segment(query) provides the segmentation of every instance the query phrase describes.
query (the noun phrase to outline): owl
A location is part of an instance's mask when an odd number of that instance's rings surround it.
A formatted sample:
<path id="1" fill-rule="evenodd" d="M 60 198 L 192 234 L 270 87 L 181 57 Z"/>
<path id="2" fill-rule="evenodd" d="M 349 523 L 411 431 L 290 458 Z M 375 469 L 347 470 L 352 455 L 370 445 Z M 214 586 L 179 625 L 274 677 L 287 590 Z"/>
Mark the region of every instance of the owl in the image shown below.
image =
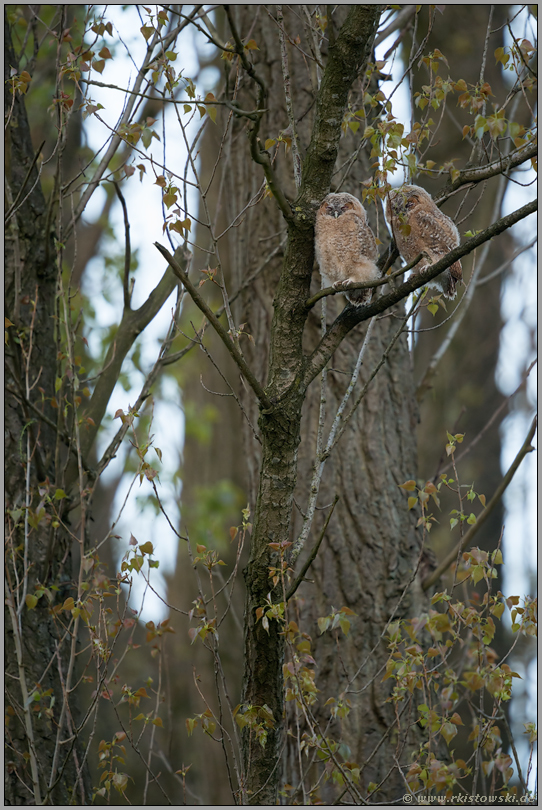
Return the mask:
<path id="1" fill-rule="evenodd" d="M 357 198 L 347 193 L 330 193 L 324 199 L 317 213 L 315 227 L 315 248 L 316 256 L 324 282 L 335 287 L 344 284 L 350 284 L 378 279 L 380 275 L 376 265 L 377 249 L 374 235 L 368 224 L 366 211 Z M 372 289 L 356 290 L 345 293 L 347 299 L 352 303 L 359 306 L 367 302 L 371 297 Z"/>
<path id="2" fill-rule="evenodd" d="M 440 259 L 460 243 L 459 233 L 453 221 L 438 209 L 433 201 L 431 195 L 421 187 L 414 185 L 406 185 L 389 193 L 386 206 L 386 218 L 390 224 L 397 247 L 403 259 L 408 263 L 415 259 L 418 254 L 423 253 L 423 257 L 416 267 L 415 272 L 419 273 Z M 460 261 L 456 261 L 453 265 L 431 281 L 428 285 L 441 291 L 446 298 L 454 299 L 456 292 L 456 283 L 462 279 L 462 267 Z"/>

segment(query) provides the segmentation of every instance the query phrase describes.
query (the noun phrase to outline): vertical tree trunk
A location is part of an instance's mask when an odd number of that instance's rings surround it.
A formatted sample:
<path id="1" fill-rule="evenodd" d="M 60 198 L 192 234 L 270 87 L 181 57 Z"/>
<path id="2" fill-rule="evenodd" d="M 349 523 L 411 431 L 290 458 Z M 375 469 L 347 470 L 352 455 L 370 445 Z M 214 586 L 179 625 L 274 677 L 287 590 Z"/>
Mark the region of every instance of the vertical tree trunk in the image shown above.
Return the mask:
<path id="1" fill-rule="evenodd" d="M 5 643 L 7 706 L 6 804 L 13 805 L 34 804 L 47 798 L 47 803 L 64 805 L 85 800 L 84 774 L 77 774 L 77 760 L 68 750 L 57 751 L 57 772 L 60 777 L 47 793 L 55 755 L 56 731 L 64 699 L 61 683 L 66 675 L 69 644 L 59 644 L 62 633 L 51 610 L 56 602 L 65 600 L 71 575 L 67 538 L 56 537 L 47 517 L 44 497 L 54 485 L 55 432 L 24 403 L 31 388 L 33 401 L 42 389 L 46 401 L 54 396 L 56 365 L 55 337 L 57 272 L 55 240 L 38 177 L 23 96 L 12 93 L 9 80 L 15 60 L 6 19 L 5 34 L 6 190 L 6 209 L 16 203 L 18 213 L 9 220 L 6 242 L 6 314 L 12 323 L 6 354 L 6 499 L 7 518 Z M 33 598 L 38 584 L 57 587 L 41 597 L 33 610 L 25 606 L 25 594 Z M 55 412 L 44 403 L 45 416 L 55 421 Z M 78 722 L 72 714 L 66 722 Z"/>
<path id="2" fill-rule="evenodd" d="M 335 640 L 329 634 L 314 643 L 318 686 L 326 698 L 344 689 L 351 674 L 372 654 L 351 689 L 361 689 L 376 675 L 370 689 L 352 701 L 354 709 L 341 734 L 360 764 L 393 725 L 393 708 L 383 704 L 390 691 L 379 683 L 388 653 L 385 643 L 377 642 L 393 612 L 398 619 L 420 606 L 400 597 L 412 578 L 420 553 L 420 537 L 416 535 L 399 485 L 416 472 L 416 410 L 408 349 L 403 335 L 326 468 L 319 505 L 329 504 L 336 492 L 341 498 L 318 559 L 307 576 L 316 584 L 302 586 L 299 597 L 301 630 L 317 636 L 316 619 L 345 604 L 358 614 L 340 661 L 336 654 Z M 301 426 L 298 421 L 300 399 L 292 392 L 289 401 L 262 415 L 259 422 L 263 442 L 251 557 L 245 576 L 247 590 L 244 705 L 269 708 L 274 716 L 264 749 L 253 732 L 245 730 L 245 760 L 249 804 L 275 804 L 277 774 L 284 738 L 273 729 L 280 724 L 283 710 L 281 690 L 284 643 L 279 623 L 271 620 L 266 631 L 255 610 L 264 606 L 269 592 L 273 603 L 281 600 L 280 589 L 273 594 L 268 569 L 278 561 L 269 552 L 268 543 L 297 538 L 301 523 L 292 501 L 293 483 L 297 481 L 296 502 L 305 509 L 313 463 L 320 386 L 316 380 L 307 391 Z M 241 319 L 255 339 L 249 350 L 252 367 L 264 369 L 277 352 L 296 354 L 299 339 L 293 320 L 283 310 L 285 300 L 296 307 L 296 267 L 302 268 L 312 250 L 312 231 L 291 233 L 284 264 L 292 270 L 283 276 L 277 292 L 279 261 L 271 252 L 286 236 L 284 223 L 274 204 L 267 201 L 248 209 L 236 233 L 237 254 L 232 255 L 232 276 L 242 281 L 269 256 L 265 271 L 243 296 Z M 243 38 L 253 37 L 258 45 L 258 73 L 273 90 L 266 103 L 265 131 L 260 138 L 277 138 L 288 126 L 284 96 L 274 89 L 283 86 L 280 48 L 275 24 L 264 16 L 254 20 L 248 6 L 236 8 L 238 26 Z M 307 88 L 311 74 L 294 48 L 289 49 L 292 98 L 298 123 L 302 155 L 308 146 L 314 117 Z M 235 138 L 232 147 L 232 161 L 238 194 L 235 211 L 242 211 L 256 191 L 253 169 L 247 164 L 245 139 Z M 398 328 L 395 319 L 385 318 L 376 324 L 364 365 L 366 379 Z M 366 330 L 362 326 L 352 332 L 336 354 L 333 367 L 351 373 Z M 275 159 L 275 168 L 286 193 L 294 197 L 291 156 L 280 147 Z M 338 373 L 330 373 L 327 431 L 349 378 Z M 386 744 L 373 761 L 364 784 L 395 767 Z M 269 379 L 267 391 L 280 402 L 280 393 L 291 381 L 286 360 L 276 377 Z M 359 181 L 368 178 L 367 159 L 359 161 L 343 189 L 360 195 Z M 311 314 L 303 339 L 304 350 L 317 344 L 319 318 Z M 245 109 L 253 109 L 255 99 L 249 81 L 242 79 L 239 104 Z M 261 452 L 246 429 L 246 445 L 252 444 L 250 467 L 256 469 Z M 299 31 L 301 24 L 287 13 L 285 23 L 288 32 Z M 274 334 L 275 344 L 268 347 L 269 326 L 282 325 L 283 332 Z M 255 407 L 252 395 L 245 396 L 245 404 L 254 419 Z M 386 795 L 395 795 L 399 777 L 389 782 Z M 317 719 L 325 726 L 329 710 L 316 711 Z M 323 519 L 316 521 L 309 548 L 320 530 Z M 335 300 L 329 307 L 339 312 L 343 303 Z"/>

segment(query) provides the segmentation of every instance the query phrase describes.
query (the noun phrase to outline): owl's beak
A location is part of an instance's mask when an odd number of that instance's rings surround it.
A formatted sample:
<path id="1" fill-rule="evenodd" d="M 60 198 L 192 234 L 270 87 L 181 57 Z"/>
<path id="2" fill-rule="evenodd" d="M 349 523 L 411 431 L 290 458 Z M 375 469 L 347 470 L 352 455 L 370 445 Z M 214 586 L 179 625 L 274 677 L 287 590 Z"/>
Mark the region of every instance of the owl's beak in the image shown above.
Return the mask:
<path id="1" fill-rule="evenodd" d="M 336 209 L 334 212 L 334 217 L 337 218 L 338 218 L 339 214 L 339 213 Z"/>

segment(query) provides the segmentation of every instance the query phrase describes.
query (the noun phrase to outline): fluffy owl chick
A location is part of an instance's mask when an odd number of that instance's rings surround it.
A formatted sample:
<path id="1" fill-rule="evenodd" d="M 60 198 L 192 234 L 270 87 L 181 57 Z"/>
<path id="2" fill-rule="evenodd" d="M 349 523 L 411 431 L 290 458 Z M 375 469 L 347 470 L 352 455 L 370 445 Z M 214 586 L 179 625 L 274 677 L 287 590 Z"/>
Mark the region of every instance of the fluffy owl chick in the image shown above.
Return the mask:
<path id="1" fill-rule="evenodd" d="M 380 275 L 375 262 L 378 254 L 374 235 L 368 224 L 366 211 L 357 198 L 347 193 L 330 193 L 324 199 L 317 213 L 315 227 L 315 248 L 316 256 L 324 282 L 332 286 L 365 282 L 378 279 Z M 373 290 L 355 290 L 345 293 L 348 300 L 355 305 L 362 305 L 370 299 Z"/>
<path id="2" fill-rule="evenodd" d="M 414 272 L 420 272 L 443 257 L 460 243 L 459 233 L 453 221 L 438 209 L 433 201 L 431 195 L 421 187 L 414 185 L 404 185 L 399 190 L 389 192 L 386 207 L 386 217 L 390 224 L 397 247 L 403 259 L 408 263 L 414 260 L 421 253 L 425 254 L 416 267 Z M 456 261 L 453 265 L 431 281 L 428 285 L 441 291 L 446 298 L 454 299 L 456 292 L 456 283 L 462 279 L 462 267 L 460 261 Z"/>

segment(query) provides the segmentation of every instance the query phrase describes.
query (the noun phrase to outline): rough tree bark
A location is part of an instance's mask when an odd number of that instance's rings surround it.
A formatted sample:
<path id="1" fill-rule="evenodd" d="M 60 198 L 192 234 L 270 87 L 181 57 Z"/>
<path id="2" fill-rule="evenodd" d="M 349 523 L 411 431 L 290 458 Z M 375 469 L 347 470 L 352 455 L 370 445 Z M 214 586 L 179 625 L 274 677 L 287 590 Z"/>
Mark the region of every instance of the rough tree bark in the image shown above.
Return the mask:
<path id="1" fill-rule="evenodd" d="M 6 684 L 9 701 L 7 735 L 9 753 L 6 757 L 6 802 L 10 805 L 34 804 L 47 799 L 47 803 L 65 805 L 70 803 L 74 787 L 85 804 L 85 772 L 78 774 L 72 757 L 58 780 L 55 775 L 47 798 L 37 782 L 48 785 L 50 775 L 63 768 L 67 751 L 57 751 L 55 769 L 56 730 L 63 701 L 62 682 L 68 669 L 69 645 L 62 645 L 58 651 L 59 627 L 51 611 L 55 604 L 64 600 L 71 578 L 70 540 L 60 532 L 53 542 L 54 531 L 44 520 L 32 527 L 32 514 L 39 518 L 38 484 L 43 485 L 42 495 L 54 481 L 54 452 L 57 439 L 54 430 L 42 421 L 24 404 L 31 388 L 51 392 L 55 390 L 56 359 L 55 344 L 57 255 L 53 231 L 38 176 L 23 96 L 10 92 L 10 71 L 15 62 L 7 19 L 5 25 L 5 112 L 8 123 L 6 134 L 6 189 L 8 206 L 18 200 L 18 210 L 9 223 L 6 241 L 6 315 L 14 325 L 6 352 L 6 476 L 8 605 L 5 620 L 5 655 L 8 677 Z M 34 595 L 37 583 L 47 581 L 56 584 L 57 590 L 49 590 L 52 602 L 43 596 L 32 611 L 26 609 L 25 595 Z M 40 712 L 34 711 L 35 701 L 32 696 L 36 689 L 41 692 Z M 45 416 L 56 422 L 55 410 L 45 404 Z M 15 330 L 23 333 L 23 341 L 14 341 Z M 26 500 L 30 492 L 36 493 L 31 501 Z M 66 722 L 78 722 L 73 715 Z"/>

